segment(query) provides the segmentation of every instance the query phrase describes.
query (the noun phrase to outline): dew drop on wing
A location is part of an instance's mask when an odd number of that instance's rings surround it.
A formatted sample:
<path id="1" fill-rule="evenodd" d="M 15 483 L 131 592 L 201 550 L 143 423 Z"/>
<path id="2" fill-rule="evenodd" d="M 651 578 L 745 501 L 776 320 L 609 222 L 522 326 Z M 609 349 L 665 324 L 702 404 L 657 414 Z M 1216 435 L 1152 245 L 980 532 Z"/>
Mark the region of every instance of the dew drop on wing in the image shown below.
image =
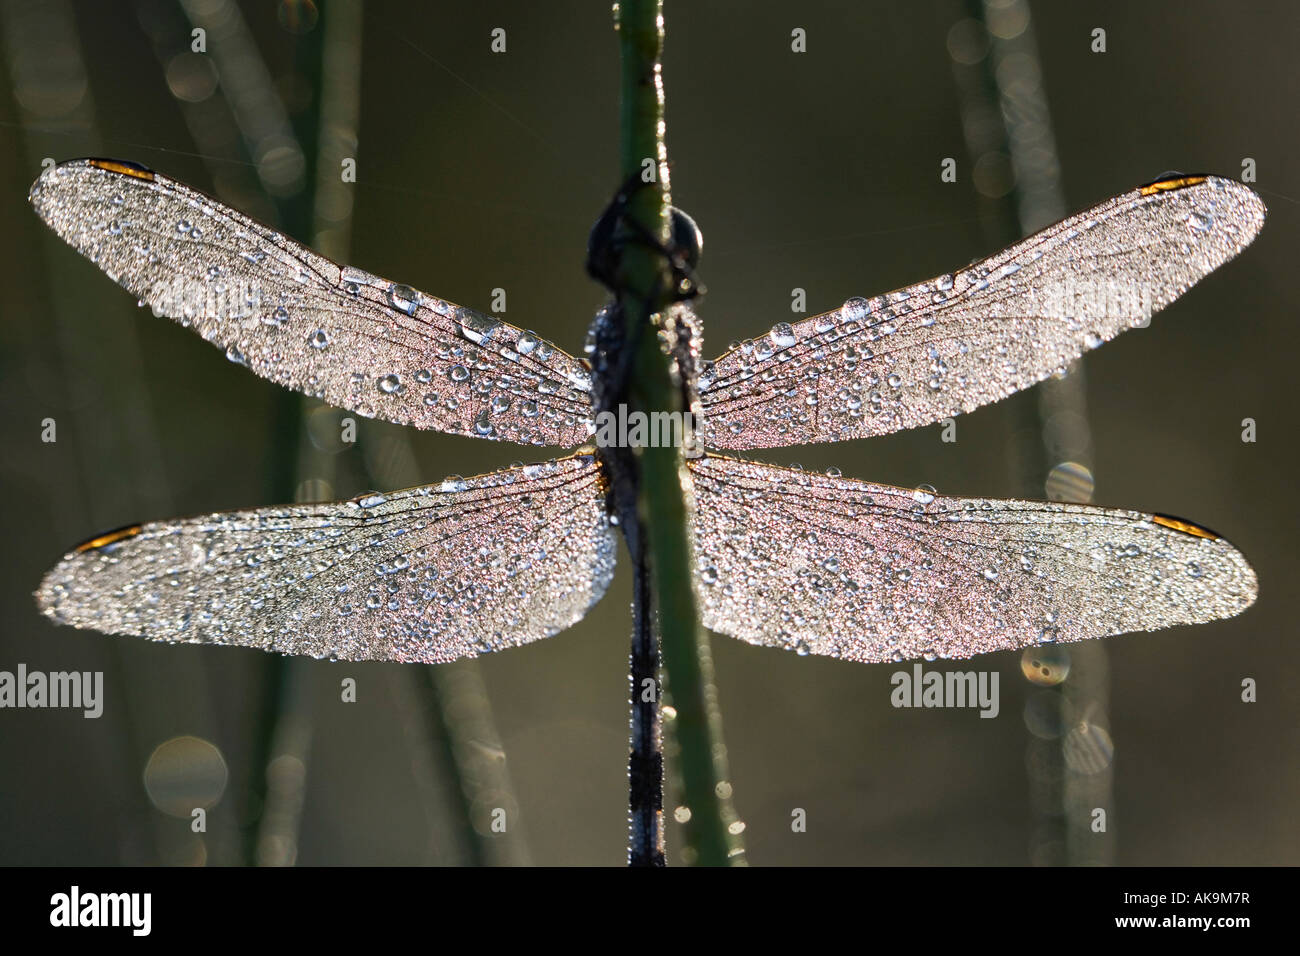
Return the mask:
<path id="1" fill-rule="evenodd" d="M 408 315 L 414 315 L 418 309 L 419 301 L 419 294 L 409 286 L 397 283 L 389 284 L 386 295 L 389 303 L 394 308 Z"/>
<path id="2" fill-rule="evenodd" d="M 466 311 L 461 318 L 459 326 L 462 335 L 471 342 L 480 345 L 486 344 L 495 332 L 504 323 L 494 318 Z"/>
<path id="3" fill-rule="evenodd" d="M 777 348 L 787 348 L 796 344 L 796 338 L 792 326 L 788 323 L 778 323 L 772 327 L 769 333 L 769 337 L 773 345 Z"/>
<path id="4" fill-rule="evenodd" d="M 852 297 L 845 301 L 840 310 L 843 321 L 848 322 L 860 322 L 870 313 L 870 306 L 868 300 L 862 297 Z"/>

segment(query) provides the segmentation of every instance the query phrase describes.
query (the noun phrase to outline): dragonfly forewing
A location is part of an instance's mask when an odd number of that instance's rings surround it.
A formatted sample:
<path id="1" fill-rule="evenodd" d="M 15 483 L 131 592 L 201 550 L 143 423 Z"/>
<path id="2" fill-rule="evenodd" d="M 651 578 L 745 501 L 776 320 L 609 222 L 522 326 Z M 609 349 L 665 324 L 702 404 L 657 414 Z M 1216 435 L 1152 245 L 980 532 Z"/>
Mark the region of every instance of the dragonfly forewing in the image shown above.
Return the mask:
<path id="1" fill-rule="evenodd" d="M 591 435 L 591 380 L 588 365 L 535 335 L 477 312 L 329 260 L 188 186 L 132 164 L 109 160 L 74 160 L 44 170 L 29 195 L 37 213 L 56 233 L 156 313 L 180 321 L 263 378 L 363 415 L 450 433 L 572 448 Z"/>
<path id="2" fill-rule="evenodd" d="M 852 439 L 931 424 L 1006 397 L 1067 368 L 1077 357 L 1135 325 L 1139 326 L 1249 244 L 1262 226 L 1266 209 L 1258 196 L 1244 185 L 1216 177 L 1178 177 L 1127 192 L 1061 222 L 967 268 L 872 299 L 852 298 L 839 309 L 792 324 L 784 324 L 723 354 L 701 377 L 700 388 L 709 447 L 740 450 Z"/>
<path id="3" fill-rule="evenodd" d="M 167 641 L 235 645 L 316 657 L 433 663 L 465 658 L 550 636 L 578 621 L 603 594 L 613 574 L 616 542 L 605 508 L 606 483 L 600 464 L 585 450 L 565 459 L 337 503 L 302 504 L 151 523 L 100 536 L 65 556 L 43 581 L 36 597 L 43 611 L 56 622 Z"/>
<path id="4" fill-rule="evenodd" d="M 946 497 L 908 489 L 709 455 L 688 463 L 696 501 L 697 586 L 706 627 L 749 642 L 861 662 L 941 657 L 962 658 L 990 652 L 1210 621 L 1238 614 L 1253 603 L 1258 592 L 1255 574 L 1241 553 L 1220 537 L 1192 523 L 1156 515 L 1055 502 Z"/>

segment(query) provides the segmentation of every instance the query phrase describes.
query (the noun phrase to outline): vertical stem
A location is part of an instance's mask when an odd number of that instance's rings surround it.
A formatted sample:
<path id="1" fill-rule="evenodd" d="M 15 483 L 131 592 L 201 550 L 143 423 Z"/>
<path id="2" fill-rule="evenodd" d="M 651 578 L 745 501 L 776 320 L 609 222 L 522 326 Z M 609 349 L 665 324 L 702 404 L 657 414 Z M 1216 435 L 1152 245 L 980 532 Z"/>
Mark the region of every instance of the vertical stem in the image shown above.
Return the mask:
<path id="1" fill-rule="evenodd" d="M 268 858 L 259 850 L 267 803 L 273 796 L 268 776 L 278 741 L 302 738 L 280 733 L 283 720 L 295 721 L 290 711 L 296 683 L 295 672 L 301 673 L 302 664 L 277 654 L 269 655 L 263 669 L 263 704 L 251 757 L 251 775 L 248 798 L 252 815 L 244 835 L 245 864 L 256 865 Z M 283 390 L 274 397 L 271 455 L 268 471 L 269 501 L 293 501 L 296 491 L 304 398 Z M 320 104 L 317 100 L 310 111 L 293 123 L 306 165 L 301 192 L 276 201 L 278 219 L 287 234 L 309 245 L 313 237 L 315 192 L 320 126 Z M 299 38 L 295 48 L 294 67 L 316 91 L 321 88 L 322 26 Z"/>
<path id="2" fill-rule="evenodd" d="M 700 627 L 694 589 L 690 510 L 680 449 L 669 447 L 641 448 L 637 506 L 640 540 L 649 566 L 649 588 L 638 587 L 637 599 L 654 597 L 668 684 L 676 714 L 674 725 L 683 800 L 691 815 L 685 823 L 686 856 L 698 865 L 726 865 L 740 858 L 739 838 L 730 831 L 734 821 L 714 689 L 707 637 Z M 662 0 L 620 0 L 616 13 L 622 54 L 621 158 L 625 182 L 643 171 L 646 158 L 656 165 L 655 181 L 631 193 L 626 218 L 645 232 L 668 243 L 668 172 L 664 132 L 664 102 L 660 61 L 663 43 Z M 657 314 L 671 303 L 672 285 L 662 253 L 644 242 L 629 242 L 620 262 L 621 311 L 627 325 L 625 343 L 635 350 L 628 396 L 640 411 L 682 413 L 686 408 L 681 383 L 674 381 L 671 361 L 659 344 Z M 639 687 L 633 686 L 634 729 L 641 696 Z M 649 607 L 637 609 L 638 624 L 648 621 Z M 645 650 L 634 637 L 634 653 L 641 651 L 643 667 Z"/>
<path id="3" fill-rule="evenodd" d="M 663 768 L 658 643 L 654 628 L 654 583 L 650 566 L 643 484 L 639 495 L 635 528 L 624 528 L 634 569 L 633 630 L 630 659 L 631 741 L 629 764 L 629 866 L 664 866 L 663 801 Z M 622 50 L 621 157 L 625 181 L 639 172 L 646 157 L 659 164 L 662 141 L 658 132 L 663 113 L 662 89 L 656 81 L 662 38 L 659 26 L 660 3 L 624 0 L 616 12 Z M 633 194 L 627 215 L 662 240 L 666 232 L 666 199 L 662 177 L 656 175 L 655 181 Z M 662 266 L 653 252 L 634 245 L 627 250 L 621 263 L 629 289 L 648 290 L 660 285 Z M 622 295 L 621 313 L 627 326 L 624 341 L 629 348 L 638 348 L 642 329 L 658 304 L 632 293 Z"/>
<path id="4" fill-rule="evenodd" d="M 1032 12 L 1027 0 L 963 0 L 952 5 L 952 16 L 973 19 L 982 32 L 957 34 L 965 50 L 953 69 L 967 116 L 1000 116 L 999 123 L 964 122 L 971 156 L 995 153 L 1008 155 L 1015 173 L 1015 188 L 1003 197 L 981 199 L 981 211 L 991 245 L 1006 245 L 1064 217 L 1067 211 L 1048 97 L 1042 83 Z M 1074 806 L 1110 806 L 1111 773 L 1080 773 L 1070 768 L 1067 735 L 1052 740 L 1030 737 L 1027 766 L 1041 768 L 1030 775 L 1031 832 L 1030 860 L 1036 864 L 1105 864 L 1114 853 L 1113 835 L 1096 835 L 1086 826 L 1071 826 Z M 1014 419 L 1013 473 L 1027 498 L 1041 497 L 1051 467 L 1067 460 L 1092 468 L 1092 445 L 1087 417 L 1084 362 L 1078 360 L 1063 379 L 1048 379 L 1037 388 L 1037 408 L 1022 402 Z M 1107 652 L 1102 641 L 1087 641 L 1051 651 L 1070 663 L 1068 683 L 1034 693 L 1049 696 L 1068 736 L 1067 712 L 1086 713 L 1090 722 L 1106 724 Z M 1082 503 L 1091 502 L 1091 489 L 1056 491 L 1051 496 Z"/>

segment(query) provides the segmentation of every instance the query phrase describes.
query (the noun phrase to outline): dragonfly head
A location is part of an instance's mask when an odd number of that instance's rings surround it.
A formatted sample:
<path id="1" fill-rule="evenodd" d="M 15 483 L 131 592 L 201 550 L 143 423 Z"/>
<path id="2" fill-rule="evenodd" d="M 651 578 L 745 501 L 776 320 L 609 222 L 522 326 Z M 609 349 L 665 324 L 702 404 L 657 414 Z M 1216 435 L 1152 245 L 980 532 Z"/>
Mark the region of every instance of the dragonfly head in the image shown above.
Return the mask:
<path id="1" fill-rule="evenodd" d="M 595 224 L 589 236 L 586 269 L 592 277 L 615 293 L 624 291 L 620 277 L 623 250 L 633 244 L 656 250 L 664 256 L 671 272 L 672 288 L 670 297 L 674 301 L 685 301 L 701 295 L 704 290 L 695 278 L 703 243 L 702 233 L 692 217 L 676 207 L 669 206 L 670 228 L 667 244 L 626 214 L 632 195 L 646 185 L 636 175 L 623 186 Z"/>

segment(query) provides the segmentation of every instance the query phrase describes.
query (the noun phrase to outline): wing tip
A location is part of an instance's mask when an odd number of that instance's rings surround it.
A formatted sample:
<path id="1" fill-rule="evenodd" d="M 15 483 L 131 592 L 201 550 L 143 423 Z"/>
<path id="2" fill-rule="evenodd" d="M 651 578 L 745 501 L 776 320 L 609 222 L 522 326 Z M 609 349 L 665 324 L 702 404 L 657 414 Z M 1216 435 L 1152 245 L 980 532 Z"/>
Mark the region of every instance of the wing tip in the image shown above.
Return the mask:
<path id="1" fill-rule="evenodd" d="M 1259 593 L 1258 577 L 1253 567 L 1242 551 L 1221 535 L 1202 525 L 1181 518 L 1160 514 L 1152 514 L 1151 523 L 1178 533 L 1202 540 L 1220 550 L 1223 563 L 1232 569 L 1229 573 L 1235 578 L 1238 587 L 1226 596 L 1228 603 L 1215 608 L 1215 612 L 1202 620 L 1207 621 L 1233 617 L 1245 611 L 1257 601 Z"/>
<path id="2" fill-rule="evenodd" d="M 1141 197 L 1148 197 L 1168 192 L 1174 192 L 1201 186 L 1208 186 L 1213 189 L 1230 193 L 1244 208 L 1246 215 L 1241 219 L 1248 233 L 1239 247 L 1247 245 L 1261 229 L 1267 214 L 1267 207 L 1258 193 L 1247 185 L 1234 179 L 1208 174 L 1187 174 L 1176 172 L 1169 172 L 1146 184 L 1139 186 L 1137 190 Z"/>
<path id="3" fill-rule="evenodd" d="M 44 575 L 32 596 L 41 615 L 58 625 L 71 623 L 60 611 L 60 603 L 57 596 L 58 586 L 57 578 L 67 558 L 64 558 Z"/>
<path id="4" fill-rule="evenodd" d="M 41 173 L 33 183 L 29 191 L 29 202 L 35 203 L 42 189 L 51 185 L 60 173 L 71 169 L 90 168 L 151 183 L 156 180 L 157 174 L 151 169 L 141 164 L 129 160 L 95 157 L 81 157 L 55 163 L 42 169 Z"/>
<path id="5" fill-rule="evenodd" d="M 111 548 L 121 542 L 139 535 L 145 528 L 140 524 L 133 524 L 102 533 L 79 544 L 61 558 L 42 578 L 32 596 L 41 614 L 57 624 L 78 627 L 98 627 L 94 621 L 69 610 L 76 603 L 70 600 L 71 592 L 69 586 L 70 575 L 75 576 L 76 572 L 74 567 L 83 557 L 93 552 Z"/>

